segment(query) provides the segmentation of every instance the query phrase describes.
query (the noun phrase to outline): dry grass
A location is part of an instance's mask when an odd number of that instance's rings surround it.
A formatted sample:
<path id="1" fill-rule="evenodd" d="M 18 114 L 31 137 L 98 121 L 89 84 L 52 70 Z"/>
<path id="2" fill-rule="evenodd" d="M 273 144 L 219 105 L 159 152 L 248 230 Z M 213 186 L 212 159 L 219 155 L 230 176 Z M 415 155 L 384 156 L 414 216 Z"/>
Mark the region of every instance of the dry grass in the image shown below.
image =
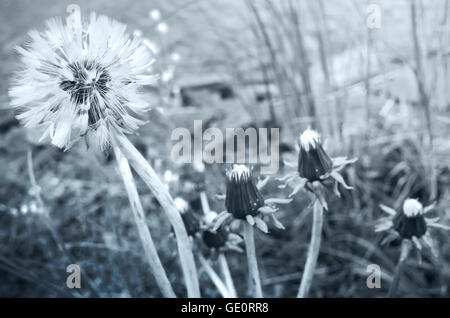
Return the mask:
<path id="1" fill-rule="evenodd" d="M 167 42 L 184 54 L 176 80 L 183 80 L 183 74 L 199 78 L 212 69 L 229 74 L 237 97 L 232 102 L 219 100 L 200 113 L 205 121 L 220 112 L 225 118 L 217 124 L 228 127 L 226 121 L 236 116 L 233 104 L 239 105 L 255 125 L 273 124 L 282 128 L 282 142 L 294 147 L 293 136 L 315 120 L 323 132 L 329 151 L 334 155 L 357 156 L 359 161 L 345 171 L 345 177 L 356 189 L 339 200 L 330 195 L 330 211 L 325 214 L 323 237 L 316 275 L 310 293 L 311 297 L 383 297 L 389 287 L 399 250 L 398 245 L 380 247 L 381 238 L 373 232 L 374 221 L 381 216 L 380 203 L 399 208 L 406 197 L 415 197 L 425 203 L 438 202 L 435 214 L 441 216 L 443 223 L 450 224 L 450 160 L 448 89 L 443 92 L 438 89 L 448 74 L 439 73 L 447 62 L 447 33 L 439 44 L 426 42 L 439 23 L 447 23 L 444 19 L 433 22 L 433 13 L 444 5 L 443 1 L 423 9 L 420 5 L 419 40 L 424 51 L 418 58 L 408 44 L 411 30 L 398 26 L 409 23 L 409 0 L 399 1 L 385 12 L 383 26 L 395 31 L 395 40 L 378 30 L 373 33 L 373 65 L 368 74 L 365 62 L 360 64 L 356 76 L 345 81 L 340 78 L 358 61 L 351 57 L 346 60 L 344 52 L 367 51 L 367 30 L 362 25 L 365 7 L 355 7 L 356 1 L 331 2 L 323 8 L 306 6 L 298 10 L 289 6 L 270 11 L 272 2 L 262 0 L 258 7 L 252 2 L 229 5 L 239 9 L 236 23 L 226 24 L 218 13 L 225 4 L 221 0 L 213 5 L 200 2 L 178 1 L 170 6 L 161 1 L 161 10 L 175 14 Z M 88 296 L 88 290 L 84 288 L 77 295 L 65 288 L 67 258 L 58 247 L 40 215 L 30 212 L 34 203 L 27 171 L 27 151 L 30 146 L 34 157 L 34 172 L 55 229 L 67 249 L 103 297 L 152 297 L 160 295 L 144 258 L 121 179 L 111 159 L 87 151 L 81 143 L 66 153 L 46 145 L 29 145 L 27 136 L 7 108 L 7 79 L 14 66 L 13 45 L 21 43 L 27 29 L 35 27 L 48 17 L 65 14 L 65 3 L 57 4 L 45 0 L 39 7 L 30 1 L 4 1 L 0 7 L 2 25 L 0 83 L 0 259 L 0 297 L 23 297 Z M 282 209 L 280 218 L 287 230 L 271 229 L 270 235 L 256 234 L 257 253 L 265 296 L 290 298 L 296 294 L 308 246 L 312 218 L 311 207 L 306 196 L 298 195 L 293 202 Z M 173 121 L 172 112 L 183 118 L 183 110 L 169 107 L 165 115 L 154 111 L 149 116 L 152 121 L 132 140 L 147 157 L 161 176 L 168 169 L 180 179 L 169 183 L 171 195 L 184 197 L 198 214 L 202 212 L 191 166 L 174 166 L 169 157 L 170 133 L 174 125 L 193 127 L 190 120 Z M 400 288 L 401 295 L 415 297 L 450 297 L 450 242 L 446 233 L 435 231 L 434 235 L 439 244 L 440 258 L 436 262 L 426 253 L 422 263 L 409 260 Z M 177 295 L 185 293 L 182 276 L 170 227 L 159 206 L 143 184 L 137 183 L 153 239 Z M 146 0 L 124 10 L 125 1 L 86 1 L 79 4 L 87 12 L 94 9 L 122 20 L 151 34 L 146 14 L 152 8 Z M 432 81 L 427 85 L 434 144 L 428 142 L 429 130 L 414 76 L 408 67 L 423 58 L 422 76 Z M 212 209 L 219 212 L 224 209 L 223 203 L 213 199 L 215 194 L 225 192 L 224 167 L 217 165 L 206 167 L 206 187 Z M 247 295 L 247 272 L 244 255 L 230 253 L 227 257 L 239 296 Z M 381 265 L 383 277 L 381 290 L 366 288 L 366 266 L 373 263 Z M 202 295 L 210 297 L 220 296 L 205 273 L 200 272 Z M 326 80 L 324 62 L 316 58 L 322 50 L 328 60 L 342 58 L 345 62 L 330 69 Z M 272 180 L 262 193 L 273 197 L 286 195 Z M 248 98 L 261 86 L 269 98 L 258 104 Z M 191 37 L 206 21 L 215 21 L 198 39 Z M 401 101 L 384 114 L 386 103 L 396 99 Z M 232 34 L 233 27 L 245 30 L 238 36 Z M 317 46 L 319 33 L 327 46 Z M 250 80 L 252 76 L 262 79 L 258 86 Z M 406 61 L 402 66 L 391 62 L 396 59 Z M 290 151 L 283 153 L 284 158 L 295 157 Z M 365 91 L 369 77 L 371 84 L 369 94 Z M 405 23 L 394 23 L 399 16 Z M 440 56 L 442 60 L 434 60 L 429 56 Z"/>

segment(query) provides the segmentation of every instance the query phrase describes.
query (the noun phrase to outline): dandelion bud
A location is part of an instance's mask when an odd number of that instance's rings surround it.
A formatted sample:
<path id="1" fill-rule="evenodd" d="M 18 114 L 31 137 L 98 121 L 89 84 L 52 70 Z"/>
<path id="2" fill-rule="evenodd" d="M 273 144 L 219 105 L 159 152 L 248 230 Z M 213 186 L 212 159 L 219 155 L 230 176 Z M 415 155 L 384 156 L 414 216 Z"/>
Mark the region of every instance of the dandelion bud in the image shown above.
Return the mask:
<path id="1" fill-rule="evenodd" d="M 418 201 L 414 199 L 406 199 L 403 205 L 403 211 L 396 214 L 393 220 L 393 226 L 395 230 L 399 233 L 402 238 L 406 238 L 410 239 L 414 236 L 419 238 L 425 234 L 427 230 L 427 224 L 425 218 L 423 214 L 423 208 L 422 204 Z"/>
<path id="2" fill-rule="evenodd" d="M 301 177 L 306 179 L 311 182 L 321 180 L 321 177 L 332 171 L 333 163 L 331 159 L 325 151 L 322 146 L 319 135 L 313 130 L 307 129 L 300 135 L 299 142 L 300 149 L 298 161 L 298 171 Z"/>
<path id="3" fill-rule="evenodd" d="M 198 219 L 195 215 L 192 210 L 189 209 L 189 204 L 183 199 L 179 197 L 178 197 L 174 199 L 175 206 L 177 207 L 181 214 L 181 216 L 187 232 L 189 236 L 195 236 L 199 231 L 200 233 L 200 223 Z"/>
<path id="4" fill-rule="evenodd" d="M 258 209 L 264 206 L 264 199 L 257 188 L 250 169 L 249 169 L 244 165 L 234 165 L 232 170 L 227 171 L 227 180 L 226 205 L 227 211 L 233 215 L 237 219 L 241 219 L 245 220 L 248 215 L 255 216 L 259 214 Z"/>
<path id="5" fill-rule="evenodd" d="M 202 238 L 206 246 L 210 248 L 214 248 L 219 249 L 225 246 L 227 242 L 228 238 L 228 234 L 226 230 L 223 228 L 219 228 L 216 232 L 208 230 L 203 231 Z"/>
<path id="6" fill-rule="evenodd" d="M 154 84 L 156 77 L 149 73 L 154 57 L 139 38 L 131 38 L 125 32 L 126 26 L 107 17 L 91 14 L 89 21 L 74 29 L 63 23 L 61 19 L 54 19 L 47 22 L 47 28 L 44 32 L 30 31 L 30 40 L 26 46 L 16 48 L 21 57 L 22 69 L 14 75 L 9 92 L 12 106 L 21 110 L 17 117 L 29 128 L 43 128 L 45 132 L 41 139 L 49 137 L 53 145 L 67 150 L 79 137 L 84 137 L 103 150 L 107 149 L 110 143 L 111 134 L 118 133 L 130 134 L 145 122 L 140 118 L 149 107 L 138 87 L 143 85 Z"/>

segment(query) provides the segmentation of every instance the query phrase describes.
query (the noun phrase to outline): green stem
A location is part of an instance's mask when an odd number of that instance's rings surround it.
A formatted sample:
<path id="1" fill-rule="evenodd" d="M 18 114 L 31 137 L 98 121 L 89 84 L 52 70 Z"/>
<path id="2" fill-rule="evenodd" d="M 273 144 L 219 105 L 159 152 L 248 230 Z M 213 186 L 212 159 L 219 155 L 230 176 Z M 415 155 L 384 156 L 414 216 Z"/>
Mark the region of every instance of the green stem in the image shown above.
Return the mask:
<path id="1" fill-rule="evenodd" d="M 117 134 L 113 135 L 114 141 L 120 148 L 132 166 L 149 188 L 160 204 L 173 228 L 175 233 L 180 261 L 186 284 L 188 297 L 200 298 L 200 291 L 197 272 L 192 249 L 191 242 L 188 236 L 180 214 L 174 203 L 173 199 L 151 166 L 146 160 L 126 137 L 122 135 Z"/>
<path id="2" fill-rule="evenodd" d="M 225 255 L 222 253 L 220 253 L 218 258 L 221 269 L 225 279 L 225 282 L 230 293 L 230 297 L 232 298 L 236 298 L 237 297 L 237 293 L 234 284 L 229 267 Z"/>
<path id="3" fill-rule="evenodd" d="M 316 199 L 314 203 L 313 221 L 312 228 L 311 241 L 309 246 L 308 253 L 301 282 L 298 293 L 297 298 L 304 298 L 308 297 L 309 292 L 312 282 L 320 248 L 321 240 L 321 235 L 323 223 L 323 208 L 318 199 Z"/>
<path id="4" fill-rule="evenodd" d="M 218 274 L 217 274 L 209 263 L 203 256 L 203 255 L 199 254 L 199 258 L 200 262 L 208 275 L 221 294 L 223 298 L 232 298 L 227 286 L 226 285 L 221 279 Z"/>
<path id="5" fill-rule="evenodd" d="M 249 223 L 245 221 L 244 224 L 244 239 L 246 250 L 249 274 L 250 278 L 251 286 L 253 292 L 256 298 L 262 298 L 263 296 L 260 278 L 257 261 L 256 254 L 254 238 L 254 231 L 253 227 Z"/>
<path id="6" fill-rule="evenodd" d="M 156 281 L 156 282 L 165 298 L 174 298 L 176 297 L 159 257 L 148 227 L 146 223 L 146 220 L 144 212 L 128 161 L 118 147 L 114 147 L 114 150 L 118 166 L 121 173 L 128 196 L 133 215 L 138 231 L 139 236 L 143 246 L 146 257 Z"/>

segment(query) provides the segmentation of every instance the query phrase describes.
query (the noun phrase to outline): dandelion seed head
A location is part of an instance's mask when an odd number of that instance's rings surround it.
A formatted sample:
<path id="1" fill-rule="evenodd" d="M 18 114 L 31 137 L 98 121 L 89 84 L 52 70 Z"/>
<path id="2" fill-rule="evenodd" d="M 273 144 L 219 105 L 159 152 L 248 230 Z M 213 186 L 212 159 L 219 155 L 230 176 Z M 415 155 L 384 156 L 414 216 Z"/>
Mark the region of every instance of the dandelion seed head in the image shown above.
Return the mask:
<path id="1" fill-rule="evenodd" d="M 408 198 L 410 199 L 406 199 L 403 204 L 403 213 L 408 217 L 414 217 L 418 215 L 422 214 L 423 210 L 423 206 L 418 200 Z"/>
<path id="2" fill-rule="evenodd" d="M 42 139 L 49 137 L 52 143 L 59 148 L 67 149 L 81 137 L 85 137 L 89 142 L 93 141 L 102 151 L 109 146 L 111 133 L 120 133 L 129 134 L 145 123 L 142 118 L 149 105 L 138 88 L 155 83 L 156 77 L 151 72 L 151 66 L 154 61 L 154 56 L 141 41 L 126 34 L 126 26 L 105 16 L 98 16 L 92 13 L 88 21 L 84 21 L 79 28 L 71 28 L 63 23 L 58 17 L 48 21 L 46 30 L 39 32 L 34 30 L 29 32 L 30 40 L 26 45 L 17 48 L 23 68 L 14 74 L 9 93 L 11 100 L 11 105 L 19 111 L 18 118 L 28 128 L 44 128 Z"/>
<path id="3" fill-rule="evenodd" d="M 311 147 L 315 149 L 317 144 L 320 142 L 320 138 L 317 132 L 313 130 L 309 129 L 306 129 L 300 136 L 300 146 L 306 150 L 304 151 L 309 151 Z"/>

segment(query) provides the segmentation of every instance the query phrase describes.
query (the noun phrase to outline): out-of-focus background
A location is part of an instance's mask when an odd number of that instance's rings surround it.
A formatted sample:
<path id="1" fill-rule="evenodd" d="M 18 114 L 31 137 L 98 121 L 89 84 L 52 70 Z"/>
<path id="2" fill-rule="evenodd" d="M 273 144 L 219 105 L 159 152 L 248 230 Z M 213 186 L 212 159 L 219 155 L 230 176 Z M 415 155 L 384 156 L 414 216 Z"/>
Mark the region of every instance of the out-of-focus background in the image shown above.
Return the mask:
<path id="1" fill-rule="evenodd" d="M 203 119 L 203 127 L 279 127 L 281 132 L 280 152 L 283 159 L 295 159 L 295 137 L 311 124 L 320 131 L 328 152 L 334 156 L 359 157 L 359 162 L 344 171 L 344 176 L 355 189 L 340 200 L 331 196 L 330 211 L 326 212 L 321 252 L 311 292 L 312 297 L 383 297 L 392 279 L 399 252 L 399 245 L 381 246 L 382 236 L 373 233 L 374 222 L 381 216 L 380 203 L 399 209 L 407 197 L 419 198 L 425 205 L 437 201 L 436 215 L 445 224 L 450 224 L 449 190 L 450 180 L 450 72 L 450 16 L 449 0 L 379 0 L 381 28 L 367 28 L 367 19 L 372 13 L 369 1 L 343 0 L 272 0 L 250 1 L 239 0 L 109 1 L 1 0 L 0 9 L 0 297 L 37 297 L 74 296 L 73 291 L 66 288 L 66 265 L 76 263 L 82 267 L 83 284 L 88 281 L 102 297 L 161 297 L 145 261 L 122 182 L 112 158 L 88 151 L 82 142 L 65 152 L 49 145 L 37 143 L 36 136 L 20 126 L 9 106 L 8 81 L 18 62 L 14 47 L 25 42 L 30 29 L 43 29 L 45 20 L 55 16 L 67 16 L 67 5 L 77 3 L 84 18 L 92 11 L 112 17 L 128 25 L 128 32 L 142 39 L 157 55 L 161 78 L 157 86 L 147 90 L 154 109 L 148 115 L 149 122 L 131 139 L 154 167 L 173 196 L 186 199 L 195 213 L 202 215 L 197 180 L 192 165 L 176 165 L 170 160 L 171 132 L 176 127 L 193 128 L 193 119 Z M 256 243 L 264 292 L 268 297 L 291 297 L 296 294 L 308 246 L 312 216 L 307 195 L 300 194 L 278 213 L 286 231 L 271 230 L 269 235 L 257 234 Z M 399 289 L 400 295 L 414 297 L 450 297 L 450 243 L 448 233 L 435 231 L 433 235 L 439 247 L 440 256 L 436 261 L 425 251 L 422 262 L 410 259 Z M 177 293 L 183 295 L 185 290 L 170 227 L 159 206 L 145 186 L 136 178 L 150 229 L 165 267 Z M 206 190 L 212 210 L 224 211 L 224 202 L 215 200 L 215 194 L 225 193 L 224 165 L 207 165 L 205 170 Z M 226 253 L 240 297 L 248 295 L 245 254 Z M 379 264 L 383 273 L 380 290 L 366 287 L 367 264 Z M 200 269 L 202 295 L 208 297 L 220 296 L 206 274 Z M 290 192 L 278 188 L 278 182 L 273 178 L 263 193 L 266 197 L 287 196 Z M 38 184 L 49 218 L 43 217 L 33 184 Z M 95 296 L 86 288 L 81 288 L 77 296 Z M 285 175 L 289 170 L 282 166 L 277 176 Z M 36 181 L 30 181 L 30 169 Z"/>

